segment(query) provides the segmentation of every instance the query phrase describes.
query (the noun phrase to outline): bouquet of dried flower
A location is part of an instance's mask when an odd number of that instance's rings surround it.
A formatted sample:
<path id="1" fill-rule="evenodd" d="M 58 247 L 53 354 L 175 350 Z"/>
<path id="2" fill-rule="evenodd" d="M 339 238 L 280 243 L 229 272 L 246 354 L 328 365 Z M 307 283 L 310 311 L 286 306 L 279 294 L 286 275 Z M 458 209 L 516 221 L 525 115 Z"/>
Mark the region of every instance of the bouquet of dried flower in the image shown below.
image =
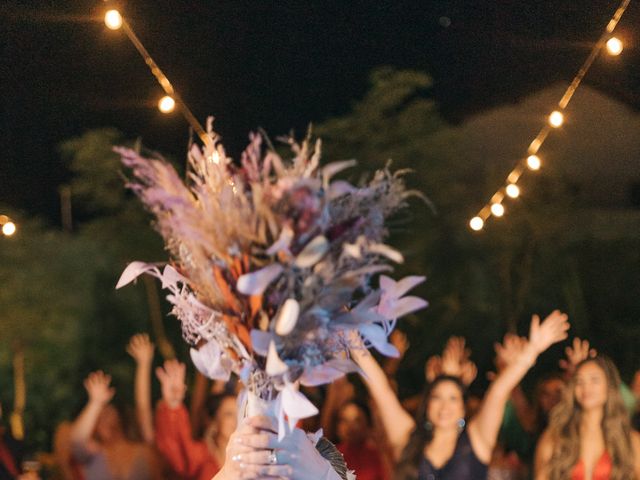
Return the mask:
<path id="1" fill-rule="evenodd" d="M 172 313 L 180 320 L 185 340 L 192 345 L 191 356 L 196 367 L 209 378 L 226 380 L 233 371 L 245 382 L 249 408 L 269 408 L 278 419 L 280 435 L 302 418 L 317 414 L 317 409 L 298 391 L 297 384 L 314 386 L 327 383 L 358 368 L 349 360 L 350 332 L 357 331 L 365 345 L 391 357 L 398 353 L 387 339 L 399 317 L 427 306 L 423 299 L 405 294 L 425 279 L 415 275 L 396 281 L 380 273 L 391 270 L 390 262 L 403 262 L 402 254 L 383 243 L 388 234 L 384 220 L 405 206 L 408 195 L 401 172 L 393 174 L 387 169 L 377 171 L 367 183 L 357 186 L 333 177 L 356 163 L 350 160 L 320 165 L 320 140 L 313 143 L 308 138 L 300 144 L 288 139 L 294 157 L 287 162 L 266 144 L 264 136 L 255 133 L 237 166 L 229 159 L 219 141 L 203 148 L 194 145 L 189 152 L 188 182 L 184 182 L 169 163 L 160 158 L 144 158 L 131 149 L 116 148 L 134 175 L 128 184 L 155 218 L 155 227 L 162 236 L 172 259 L 166 266 L 134 262 L 125 269 L 116 288 L 124 286 L 145 272 L 159 278 L 173 308 Z"/>

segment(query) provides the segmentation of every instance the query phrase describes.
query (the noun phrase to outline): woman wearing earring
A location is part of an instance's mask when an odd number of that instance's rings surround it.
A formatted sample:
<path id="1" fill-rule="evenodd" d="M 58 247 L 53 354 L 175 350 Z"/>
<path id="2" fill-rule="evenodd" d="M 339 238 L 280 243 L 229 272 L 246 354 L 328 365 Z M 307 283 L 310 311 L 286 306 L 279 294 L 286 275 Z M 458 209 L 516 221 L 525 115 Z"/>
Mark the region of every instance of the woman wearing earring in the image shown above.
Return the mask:
<path id="1" fill-rule="evenodd" d="M 489 461 L 496 443 L 506 403 L 512 390 L 535 363 L 538 356 L 551 345 L 566 338 L 569 326 L 566 315 L 555 311 L 541 323 L 539 317 L 534 316 L 531 321 L 529 340 L 513 351 L 504 353 L 509 363 L 492 382 L 476 416 L 465 425 L 464 386 L 456 377 L 440 376 L 433 381 L 427 390 L 423 404 L 415 420 L 404 410 L 381 369 L 372 357 L 364 349 L 354 350 L 353 356 L 365 372 L 367 385 L 371 395 L 379 407 L 383 422 L 394 456 L 398 461 L 395 478 L 399 480 L 486 480 Z"/>
<path id="2" fill-rule="evenodd" d="M 620 391 L 620 376 L 614 364 L 607 357 L 597 356 L 583 361 L 577 366 L 560 402 L 551 412 L 548 429 L 543 434 L 536 450 L 535 467 L 535 480 L 640 480 L 640 435 L 631 429 L 628 411 L 625 407 Z"/>

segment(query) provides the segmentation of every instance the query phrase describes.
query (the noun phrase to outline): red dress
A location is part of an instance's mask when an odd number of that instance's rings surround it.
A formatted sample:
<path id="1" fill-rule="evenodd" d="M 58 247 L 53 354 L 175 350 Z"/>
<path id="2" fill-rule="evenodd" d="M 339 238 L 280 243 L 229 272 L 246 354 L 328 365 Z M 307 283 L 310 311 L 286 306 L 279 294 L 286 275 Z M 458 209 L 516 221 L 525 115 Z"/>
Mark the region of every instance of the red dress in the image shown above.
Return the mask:
<path id="1" fill-rule="evenodd" d="M 388 480 L 388 478 L 380 452 L 375 448 L 365 442 L 361 444 L 353 444 L 341 443 L 336 446 L 343 455 L 348 469 L 354 471 L 358 480 Z"/>
<path id="2" fill-rule="evenodd" d="M 607 451 L 605 451 L 600 458 L 594 467 L 592 475 L 592 480 L 609 480 L 612 469 L 612 460 Z M 580 460 L 573 469 L 571 475 L 571 480 L 585 480 L 585 467 L 583 461 Z"/>
<path id="3" fill-rule="evenodd" d="M 201 441 L 197 441 L 192 438 L 188 413 L 183 404 L 173 410 L 165 403 L 161 401 L 158 405 L 155 417 L 156 445 L 158 449 L 163 455 L 174 472 L 184 479 L 193 480 L 210 480 L 219 471 L 220 467 L 209 452 L 205 443 Z"/>

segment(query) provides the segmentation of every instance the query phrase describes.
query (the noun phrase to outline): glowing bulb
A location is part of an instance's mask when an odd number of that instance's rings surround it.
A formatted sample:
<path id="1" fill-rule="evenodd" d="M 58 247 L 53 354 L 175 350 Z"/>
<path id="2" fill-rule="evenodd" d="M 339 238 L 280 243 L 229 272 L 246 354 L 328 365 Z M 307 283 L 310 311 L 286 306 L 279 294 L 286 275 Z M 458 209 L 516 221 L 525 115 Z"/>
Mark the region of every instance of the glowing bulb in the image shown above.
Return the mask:
<path id="1" fill-rule="evenodd" d="M 496 217 L 501 217 L 505 214 L 505 210 L 504 206 L 500 203 L 495 203 L 491 205 L 491 213 Z"/>
<path id="2" fill-rule="evenodd" d="M 484 225 L 484 223 L 483 219 L 477 216 L 473 218 L 472 218 L 469 223 L 470 228 L 475 231 L 478 231 L 482 229 Z"/>
<path id="3" fill-rule="evenodd" d="M 16 231 L 16 226 L 13 222 L 9 221 L 2 226 L 2 232 L 5 236 L 9 236 L 13 235 Z"/>
<path id="4" fill-rule="evenodd" d="M 117 10 L 113 9 L 106 12 L 104 19 L 106 25 L 109 29 L 116 30 L 120 29 L 123 23 L 122 15 Z"/>
<path id="5" fill-rule="evenodd" d="M 540 169 L 541 167 L 541 162 L 540 158 L 536 155 L 532 155 L 527 158 L 527 164 L 528 168 L 535 171 Z"/>
<path id="6" fill-rule="evenodd" d="M 549 123 L 551 126 L 555 128 L 559 128 L 563 124 L 564 120 L 564 115 L 559 111 L 553 111 L 549 116 Z"/>
<path id="7" fill-rule="evenodd" d="M 606 46 L 607 50 L 609 54 L 613 56 L 617 56 L 621 54 L 623 50 L 623 44 L 621 40 L 616 37 L 612 37 L 607 41 Z"/>
<path id="8" fill-rule="evenodd" d="M 158 106 L 159 110 L 163 113 L 167 114 L 172 112 L 175 108 L 175 100 L 170 96 L 165 96 L 159 101 Z"/>
<path id="9" fill-rule="evenodd" d="M 519 187 L 515 184 L 509 184 L 506 188 L 506 194 L 511 198 L 516 198 L 520 195 L 520 191 Z"/>

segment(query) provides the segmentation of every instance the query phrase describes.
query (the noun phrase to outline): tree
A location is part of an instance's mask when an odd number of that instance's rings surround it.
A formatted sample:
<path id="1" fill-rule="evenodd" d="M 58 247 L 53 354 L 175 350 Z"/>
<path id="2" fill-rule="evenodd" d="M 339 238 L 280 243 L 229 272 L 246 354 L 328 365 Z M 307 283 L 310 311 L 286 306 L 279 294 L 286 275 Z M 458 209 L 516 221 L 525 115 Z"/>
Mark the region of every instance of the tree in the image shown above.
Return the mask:
<path id="1" fill-rule="evenodd" d="M 411 349 L 406 364 L 414 379 L 419 378 L 427 353 L 438 351 L 446 336 L 456 333 L 466 335 L 479 355 L 480 364 L 489 368 L 492 352 L 488 347 L 507 330 L 523 329 L 531 313 L 544 313 L 555 307 L 567 309 L 577 334 L 589 336 L 602 332 L 595 321 L 602 312 L 613 327 L 616 323 L 611 312 L 595 302 L 586 294 L 598 282 L 584 275 L 594 259 L 586 256 L 595 247 L 584 240 L 592 237 L 591 222 L 579 222 L 594 213 L 582 207 L 571 183 L 560 170 L 550 166 L 536 176 L 536 188 L 522 201 L 511 204 L 512 213 L 502 221 L 495 221 L 479 235 L 468 230 L 468 220 L 504 180 L 505 167 L 487 158 L 465 124 L 455 126 L 443 121 L 429 92 L 431 81 L 425 73 L 382 68 L 372 73 L 370 90 L 342 117 L 329 120 L 315 127 L 315 133 L 323 139 L 325 159 L 358 158 L 361 171 L 382 167 L 389 158 L 394 168 L 410 168 L 407 182 L 427 195 L 433 207 L 419 201 L 412 202 L 409 216 L 396 224 L 392 241 L 407 253 L 407 269 L 413 273 L 426 273 L 429 279 L 422 292 L 431 303 L 430 308 L 404 326 L 422 349 Z M 622 311 L 639 313 L 640 301 L 629 296 L 624 299 Z M 627 252 L 637 251 L 638 242 L 625 239 Z M 615 268 L 630 268 L 621 258 Z M 639 359 L 638 355 L 628 352 L 620 357 Z M 494 138 L 494 142 L 510 142 L 509 138 Z M 599 248 L 608 248 L 598 241 Z"/>

